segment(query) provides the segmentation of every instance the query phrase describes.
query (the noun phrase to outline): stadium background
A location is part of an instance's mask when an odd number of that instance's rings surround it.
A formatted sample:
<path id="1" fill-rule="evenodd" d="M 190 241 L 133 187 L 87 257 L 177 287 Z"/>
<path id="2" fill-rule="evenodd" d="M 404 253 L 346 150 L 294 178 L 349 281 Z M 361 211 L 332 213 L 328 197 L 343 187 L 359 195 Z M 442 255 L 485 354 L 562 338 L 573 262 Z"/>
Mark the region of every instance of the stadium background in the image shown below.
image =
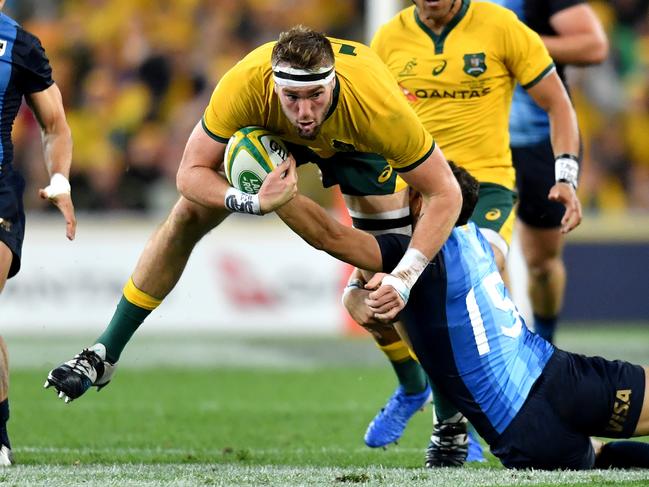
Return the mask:
<path id="1" fill-rule="evenodd" d="M 85 328 L 99 329 L 110 316 L 121 287 L 153 227 L 163 218 L 177 196 L 174 179 L 185 141 L 221 75 L 243 55 L 290 25 L 304 23 L 331 35 L 363 41 L 369 39 L 377 24 L 408 1 L 298 0 L 193 0 L 171 1 L 137 0 L 9 0 L 4 10 L 40 36 L 48 52 L 63 97 L 75 141 L 71 179 L 79 223 L 78 239 L 72 246 L 62 240 L 58 215 L 36 195 L 47 179 L 42 162 L 37 125 L 29 110 L 22 109 L 14 127 L 15 163 L 27 177 L 26 204 L 29 214 L 23 270 L 19 278 L 7 285 L 3 306 L 3 331 L 38 332 Z M 586 146 L 579 193 L 585 209 L 584 224 L 569 236 L 566 252 L 569 281 L 564 315 L 569 322 L 630 320 L 647 324 L 649 316 L 649 163 L 649 29 L 646 0 L 592 2 L 608 33 L 612 51 L 603 65 L 568 72 Z M 345 329 L 346 315 L 339 309 L 337 291 L 345 271 L 337 262 L 308 248 L 272 216 L 254 219 L 237 215 L 201 244 L 177 290 L 150 320 L 160 322 L 143 330 L 175 329 L 179 320 L 189 328 L 243 331 L 330 332 Z M 312 166 L 301 170 L 300 189 L 336 212 L 337 192 L 323 190 Z M 525 295 L 525 276 L 518 252 L 512 254 L 512 275 L 516 300 L 529 316 Z M 264 249 L 272 247 L 276 260 L 258 251 L 264 241 Z"/>
<path id="2" fill-rule="evenodd" d="M 432 426 L 429 413 L 415 416 L 397 448 L 370 451 L 361 441 L 367 423 L 394 388 L 394 373 L 366 334 L 350 337 L 348 320 L 339 303 L 339 291 L 346 269 L 323 253 L 311 249 L 271 215 L 259 218 L 236 215 L 200 243 L 176 289 L 142 326 L 122 356 L 117 377 L 107 389 L 66 406 L 40 387 L 48 370 L 92 343 L 112 314 L 123 285 L 147 239 L 177 197 L 174 178 L 187 135 L 201 115 L 217 79 L 245 53 L 294 23 L 303 23 L 337 36 L 366 41 L 377 23 L 407 1 L 376 0 L 8 0 L 4 10 L 40 36 L 49 54 L 64 100 L 75 143 L 71 178 L 79 225 L 76 242 L 66 242 L 61 217 L 37 198 L 37 188 L 46 184 L 37 124 L 27 109 L 22 110 L 14 128 L 17 166 L 26 175 L 28 219 L 23 271 L 8 283 L 0 300 L 0 329 L 10 347 L 12 417 L 9 426 L 18 465 L 0 477 L 13 485 L 339 485 L 344 482 L 384 485 L 571 485 L 575 483 L 639 485 L 649 480 L 646 473 L 523 474 L 477 469 L 421 472 L 422 456 Z M 565 315 L 556 341 L 568 350 L 649 364 L 649 111 L 649 0 L 593 2 L 608 31 L 612 53 L 605 65 L 569 73 L 587 150 L 579 192 L 586 211 L 583 225 L 569 236 L 566 252 L 570 280 Z M 336 191 L 323 191 L 313 167 L 300 168 L 300 189 L 340 215 Z M 524 275 L 518 254 L 512 260 L 518 302 L 524 307 Z"/>

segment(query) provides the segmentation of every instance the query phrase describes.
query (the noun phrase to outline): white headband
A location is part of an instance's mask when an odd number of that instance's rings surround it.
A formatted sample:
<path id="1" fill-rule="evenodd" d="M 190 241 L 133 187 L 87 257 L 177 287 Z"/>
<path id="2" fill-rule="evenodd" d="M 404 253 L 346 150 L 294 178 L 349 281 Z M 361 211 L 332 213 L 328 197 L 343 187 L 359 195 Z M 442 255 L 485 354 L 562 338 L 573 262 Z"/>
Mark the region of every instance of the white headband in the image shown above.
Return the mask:
<path id="1" fill-rule="evenodd" d="M 335 75 L 335 70 L 334 66 L 328 66 L 310 70 L 280 66 L 273 66 L 273 76 L 275 84 L 279 86 L 300 87 L 316 85 L 326 85 L 334 79 Z"/>

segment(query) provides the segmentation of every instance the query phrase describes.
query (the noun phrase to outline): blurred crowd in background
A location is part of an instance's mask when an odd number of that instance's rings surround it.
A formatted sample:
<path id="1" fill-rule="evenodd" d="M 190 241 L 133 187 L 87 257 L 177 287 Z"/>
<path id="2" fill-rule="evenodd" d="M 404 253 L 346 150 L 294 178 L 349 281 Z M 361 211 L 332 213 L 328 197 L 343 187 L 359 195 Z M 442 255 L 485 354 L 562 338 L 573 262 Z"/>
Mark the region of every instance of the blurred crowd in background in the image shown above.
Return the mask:
<path id="1" fill-rule="evenodd" d="M 74 140 L 72 179 L 74 203 L 79 211 L 167 211 L 176 197 L 175 174 L 187 138 L 207 104 L 211 91 L 223 73 L 254 47 L 276 38 L 279 32 L 299 22 L 333 36 L 364 41 L 364 0 L 7 0 L 4 11 L 40 37 L 53 66 L 55 82 L 60 86 Z M 601 66 L 570 70 L 569 77 L 584 140 L 585 156 L 579 193 L 587 212 L 621 211 L 649 212 L 649 0 L 614 0 L 606 2 L 591 2 L 609 34 L 611 49 L 609 59 Z M 28 110 L 23 109 L 14 126 L 15 163 L 27 178 L 26 206 L 30 209 L 47 208 L 38 198 L 36 188 L 45 185 L 48 179 L 43 166 L 37 124 Z M 308 187 L 313 195 L 317 182 Z"/>

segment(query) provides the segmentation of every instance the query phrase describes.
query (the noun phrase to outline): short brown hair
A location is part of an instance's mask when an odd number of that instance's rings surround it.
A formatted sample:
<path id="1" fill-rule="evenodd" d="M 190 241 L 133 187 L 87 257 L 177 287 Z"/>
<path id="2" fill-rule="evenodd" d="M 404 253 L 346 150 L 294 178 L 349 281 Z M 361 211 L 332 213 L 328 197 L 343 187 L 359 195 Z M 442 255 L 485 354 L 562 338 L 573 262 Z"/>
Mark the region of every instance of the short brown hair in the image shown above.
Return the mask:
<path id="1" fill-rule="evenodd" d="M 449 165 L 460 187 L 463 201 L 460 213 L 455 223 L 455 226 L 461 226 L 466 224 L 472 215 L 478 200 L 480 184 L 465 168 L 456 165 L 452 160 L 447 160 Z M 422 200 L 419 192 L 410 187 L 409 190 L 409 196 L 411 212 L 414 222 L 418 219 L 420 215 Z"/>
<path id="2" fill-rule="evenodd" d="M 479 182 L 464 168 L 456 165 L 452 160 L 448 161 L 453 173 L 456 178 L 461 189 L 463 200 L 461 211 L 456 222 L 455 226 L 461 226 L 467 223 L 472 215 L 478 200 L 479 192 Z"/>
<path id="3" fill-rule="evenodd" d="M 302 25 L 293 26 L 290 30 L 281 33 L 277 42 L 273 48 L 271 60 L 272 66 L 285 63 L 294 68 L 310 70 L 333 65 L 334 63 L 334 53 L 330 42 L 325 35 Z"/>

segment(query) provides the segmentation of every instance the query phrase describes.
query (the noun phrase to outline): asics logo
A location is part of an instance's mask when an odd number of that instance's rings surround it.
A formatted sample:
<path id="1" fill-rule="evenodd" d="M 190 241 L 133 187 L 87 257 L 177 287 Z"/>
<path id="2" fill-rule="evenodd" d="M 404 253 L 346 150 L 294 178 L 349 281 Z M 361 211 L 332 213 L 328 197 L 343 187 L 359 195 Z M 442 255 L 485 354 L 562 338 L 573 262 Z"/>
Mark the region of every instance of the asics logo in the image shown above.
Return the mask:
<path id="1" fill-rule="evenodd" d="M 392 174 L 393 170 L 391 166 L 387 164 L 378 177 L 377 180 L 380 183 L 384 183 L 389 180 Z"/>
<path id="2" fill-rule="evenodd" d="M 490 210 L 485 214 L 485 218 L 489 221 L 493 221 L 498 220 L 501 216 L 501 212 L 498 208 L 494 208 Z"/>
<path id="3" fill-rule="evenodd" d="M 441 74 L 445 69 L 447 65 L 447 61 L 443 59 L 442 63 L 434 67 L 432 71 L 433 76 L 437 76 Z"/>

